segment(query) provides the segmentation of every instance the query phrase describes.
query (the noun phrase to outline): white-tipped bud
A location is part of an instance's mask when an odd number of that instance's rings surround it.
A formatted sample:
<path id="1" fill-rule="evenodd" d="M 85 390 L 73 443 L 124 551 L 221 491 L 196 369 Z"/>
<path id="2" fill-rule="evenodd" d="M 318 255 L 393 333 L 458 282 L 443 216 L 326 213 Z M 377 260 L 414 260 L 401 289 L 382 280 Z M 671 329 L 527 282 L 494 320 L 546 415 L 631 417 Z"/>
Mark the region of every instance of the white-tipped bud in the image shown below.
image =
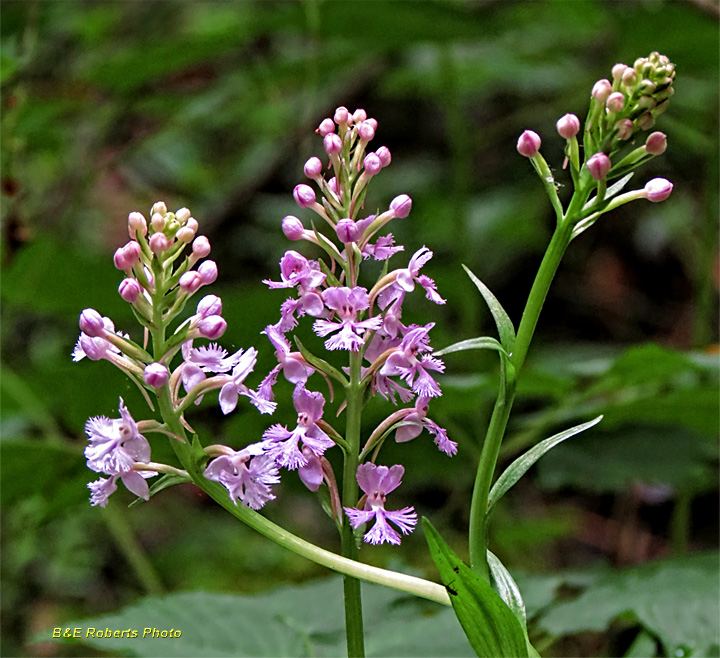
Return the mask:
<path id="1" fill-rule="evenodd" d="M 211 248 L 210 242 L 206 236 L 199 236 L 194 239 L 192 246 L 192 251 L 194 255 L 198 258 L 204 258 L 210 254 Z"/>
<path id="2" fill-rule="evenodd" d="M 151 223 L 152 227 L 155 232 L 160 232 L 164 231 L 167 225 L 167 221 L 165 215 L 158 213 L 154 213 L 151 218 Z"/>
<path id="3" fill-rule="evenodd" d="M 644 190 L 644 194 L 645 198 L 652 202 L 659 202 L 663 201 L 669 197 L 673 188 L 673 184 L 669 181 L 663 178 L 655 178 L 646 183 Z"/>
<path id="4" fill-rule="evenodd" d="M 165 203 L 161 201 L 157 201 L 152 207 L 151 212 L 151 216 L 157 213 L 163 216 L 167 214 L 167 207 Z"/>
<path id="5" fill-rule="evenodd" d="M 146 218 L 140 212 L 131 212 L 128 216 L 128 231 L 131 238 L 136 238 L 136 232 L 140 232 L 142 236 L 146 236 L 148 228 Z"/>
<path id="6" fill-rule="evenodd" d="M 606 107 L 609 111 L 614 113 L 619 112 L 623 109 L 625 102 L 625 95 L 621 92 L 612 92 L 605 101 Z"/>
<path id="7" fill-rule="evenodd" d="M 191 213 L 189 209 L 183 207 L 175 212 L 175 217 L 181 224 L 185 224 L 187 220 L 191 217 Z"/>
<path id="8" fill-rule="evenodd" d="M 612 93 L 612 86 L 608 79 L 602 79 L 597 81 L 593 87 L 592 91 L 592 95 L 598 102 L 603 103 L 607 100 L 608 96 Z"/>
<path id="9" fill-rule="evenodd" d="M 188 244 L 192 242 L 195 236 L 195 231 L 190 228 L 186 226 L 181 228 L 176 232 L 175 237 L 178 241 Z"/>
<path id="10" fill-rule="evenodd" d="M 618 63 L 612 67 L 612 77 L 616 82 L 621 80 L 623 75 L 629 68 L 626 64 L 622 63 Z"/>

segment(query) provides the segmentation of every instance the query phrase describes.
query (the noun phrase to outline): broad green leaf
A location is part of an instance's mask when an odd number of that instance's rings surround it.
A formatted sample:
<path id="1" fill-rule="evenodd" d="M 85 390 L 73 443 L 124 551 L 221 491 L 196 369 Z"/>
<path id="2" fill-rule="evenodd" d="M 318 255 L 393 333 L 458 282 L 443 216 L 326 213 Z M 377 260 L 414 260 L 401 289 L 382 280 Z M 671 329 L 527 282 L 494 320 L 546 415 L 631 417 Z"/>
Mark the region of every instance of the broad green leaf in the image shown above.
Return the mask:
<path id="1" fill-rule="evenodd" d="M 491 514 L 494 506 L 497 502 L 530 468 L 536 462 L 545 454 L 554 447 L 567 439 L 596 425 L 602 420 L 603 416 L 599 416 L 592 420 L 559 433 L 542 441 L 515 460 L 502 474 L 494 484 L 489 494 L 487 516 Z"/>
<path id="2" fill-rule="evenodd" d="M 423 517 L 423 526 L 431 554 L 447 590 L 454 610 L 470 643 L 478 656 L 501 657 L 528 657 L 528 652 L 526 637 L 521 624 L 513 611 L 503 601 L 487 582 L 469 568 L 456 556 L 427 519 Z"/>
<path id="3" fill-rule="evenodd" d="M 338 577 L 297 586 L 286 586 L 264 593 L 249 595 L 234 595 L 204 592 L 193 592 L 146 598 L 114 615 L 63 623 L 64 627 L 94 628 L 116 630 L 137 629 L 140 638 L 81 638 L 81 643 L 98 648 L 138 656 L 200 656 L 212 658 L 243 656 L 331 657 L 345 654 L 342 582 Z M 472 653 L 452 611 L 444 606 L 432 606 L 432 615 L 424 614 L 404 595 L 387 588 L 363 584 L 363 602 L 366 627 L 366 648 L 368 656 L 426 656 L 467 657 Z M 145 628 L 163 630 L 176 629 L 183 634 L 178 638 L 141 638 Z M 47 641 L 52 631 L 46 631 L 37 640 Z"/>
<path id="4" fill-rule="evenodd" d="M 495 339 L 491 337 L 479 337 L 460 341 L 434 353 L 436 357 L 455 352 L 477 349 L 491 349 L 496 350 L 506 357 L 509 356 L 501 344 Z"/>
<path id="5" fill-rule="evenodd" d="M 492 314 L 498 329 L 501 344 L 507 353 L 511 355 L 514 349 L 515 337 L 515 330 L 511 320 L 499 302 L 489 289 L 464 265 L 463 266 L 466 272 L 484 298 Z"/>
<path id="6" fill-rule="evenodd" d="M 717 441 L 680 426 L 650 425 L 643 426 L 634 425 L 623 427 L 616 427 L 611 431 L 600 430 L 579 438 L 545 457 L 537 466 L 538 481 L 542 488 L 556 490 L 565 487 L 572 487 L 595 493 L 624 492 L 631 483 L 640 482 L 650 485 L 669 486 L 675 489 L 688 489 L 698 492 L 714 490 L 717 484 L 716 460 L 717 456 Z"/>
<path id="7" fill-rule="evenodd" d="M 575 599 L 564 601 L 552 607 L 540 619 L 540 625 L 545 631 L 557 636 L 593 631 L 604 631 L 616 618 L 633 619 L 659 639 L 663 647 L 663 654 L 669 656 L 716 656 L 720 654 L 720 615 L 717 584 L 719 575 L 717 554 L 705 554 L 646 564 L 612 574 L 608 574 Z"/>
<path id="8" fill-rule="evenodd" d="M 657 652 L 657 644 L 652 635 L 645 630 L 641 629 L 624 655 L 625 658 L 648 658 L 656 656 Z"/>

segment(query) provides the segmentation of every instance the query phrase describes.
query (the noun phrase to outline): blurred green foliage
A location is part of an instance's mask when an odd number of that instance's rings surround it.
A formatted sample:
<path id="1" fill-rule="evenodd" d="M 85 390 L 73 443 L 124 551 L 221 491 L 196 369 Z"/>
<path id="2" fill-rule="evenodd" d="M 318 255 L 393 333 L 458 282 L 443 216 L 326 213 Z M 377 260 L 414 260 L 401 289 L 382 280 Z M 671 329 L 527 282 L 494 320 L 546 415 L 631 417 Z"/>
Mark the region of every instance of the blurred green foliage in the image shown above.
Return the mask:
<path id="1" fill-rule="evenodd" d="M 515 139 L 527 127 L 543 135 L 543 152 L 562 183 L 562 145 L 553 124 L 565 112 L 584 114 L 590 87 L 614 65 L 659 49 L 677 64 L 676 93 L 657 127 L 668 134 L 669 148 L 632 181 L 667 176 L 676 186 L 665 204 L 635 203 L 617 210 L 573 243 L 551 292 L 523 378 L 503 457 L 508 460 L 546 436 L 604 413 L 600 428 L 562 444 L 504 498 L 494 518 L 495 551 L 512 570 L 545 571 L 604 560 L 620 565 L 717 546 L 717 322 L 718 38 L 716 6 L 710 2 L 572 0 L 565 2 L 447 1 L 86 2 L 5 0 L 0 7 L 0 82 L 2 93 L 2 443 L 2 654 L 36 655 L 28 643 L 35 632 L 72 619 L 116 610 L 147 591 L 193 589 L 247 593 L 320 575 L 319 569 L 251 534 L 184 484 L 128 511 L 124 492 L 104 511 L 88 508 L 82 427 L 89 415 L 113 415 L 121 394 L 132 410 L 143 404 L 137 392 L 108 363 L 70 362 L 80 309 L 93 306 L 131 332 L 133 315 L 115 292 L 120 279 L 110 255 L 127 240 L 124 217 L 163 198 L 170 208 L 189 206 L 210 239 L 221 274 L 213 292 L 222 296 L 229 326 L 225 346 L 260 348 L 255 384 L 272 367 L 272 351 L 259 332 L 277 317 L 282 294 L 267 291 L 259 280 L 274 277 L 287 243 L 280 231 L 280 218 L 299 211 L 290 196 L 306 158 L 322 151 L 314 129 L 336 106 L 363 107 L 380 122 L 376 142 L 390 147 L 394 162 L 372 185 L 368 205 L 381 207 L 400 192 L 413 196 L 413 214 L 391 228 L 408 255 L 425 244 L 436 253 L 427 270 L 449 303 L 437 308 L 418 295 L 407 302 L 406 321 L 435 322 L 436 347 L 493 331 L 493 322 L 459 264 L 464 263 L 490 287 L 516 323 L 552 227 L 552 213 L 532 169 L 515 151 Z M 454 460 L 439 455 L 425 435 L 409 445 L 387 445 L 385 458 L 406 464 L 405 494 L 462 552 L 473 471 L 497 385 L 496 356 L 477 352 L 448 356 L 443 395 L 432 414 L 461 446 Z M 278 501 L 265 509 L 269 517 L 326 546 L 336 545 L 331 526 L 298 481 L 286 476 Z M 200 434 L 238 446 L 257 439 L 269 422 L 246 405 L 225 420 L 208 401 L 190 421 Z M 364 551 L 364 559 L 381 565 L 402 558 L 434 578 L 422 537 L 411 536 L 401 552 L 385 548 Z M 627 648 L 610 629 L 601 637 L 548 645 L 555 655 L 604 654 Z M 671 650 L 659 629 L 634 612 L 647 633 L 638 638 L 658 653 Z M 558 634 L 600 630 L 569 619 L 563 627 L 549 623 L 540 631 Z M 277 422 L 292 422 L 289 388 L 279 388 Z M 388 412 L 376 404 L 368 409 L 367 432 Z M 157 460 L 173 460 L 170 448 L 154 442 Z M 75 656 L 83 649 L 63 646 L 44 650 Z"/>

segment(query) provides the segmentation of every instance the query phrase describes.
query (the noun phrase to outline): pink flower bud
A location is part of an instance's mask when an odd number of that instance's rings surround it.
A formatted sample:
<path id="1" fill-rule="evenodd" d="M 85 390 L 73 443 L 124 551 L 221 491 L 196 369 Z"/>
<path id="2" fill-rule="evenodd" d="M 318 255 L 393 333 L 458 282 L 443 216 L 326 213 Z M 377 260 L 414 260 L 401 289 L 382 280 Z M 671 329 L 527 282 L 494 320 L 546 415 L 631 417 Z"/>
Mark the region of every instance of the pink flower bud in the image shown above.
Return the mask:
<path id="1" fill-rule="evenodd" d="M 389 148 L 382 146 L 377 149 L 375 153 L 380 158 L 383 167 L 387 167 L 391 162 L 391 154 Z"/>
<path id="2" fill-rule="evenodd" d="M 369 153 L 364 159 L 363 164 L 364 168 L 368 175 L 374 176 L 380 172 L 383 167 L 381 159 L 374 153 Z"/>
<path id="3" fill-rule="evenodd" d="M 188 244 L 192 242 L 195 236 L 195 231 L 188 227 L 184 226 L 177 231 L 175 235 L 176 239 L 181 242 Z"/>
<path id="4" fill-rule="evenodd" d="M 661 132 L 652 132 L 645 141 L 645 147 L 648 153 L 652 155 L 660 155 L 665 152 L 667 145 L 667 138 L 665 134 Z"/>
<path id="5" fill-rule="evenodd" d="M 412 200 L 408 195 L 402 194 L 393 199 L 390 204 L 390 208 L 393 212 L 395 217 L 400 218 L 404 218 L 408 216 L 411 210 L 412 204 Z"/>
<path id="6" fill-rule="evenodd" d="M 634 125 L 631 119 L 622 119 L 617 121 L 614 127 L 616 133 L 616 137 L 621 140 L 626 140 L 630 138 L 633 134 L 634 130 Z"/>
<path id="7" fill-rule="evenodd" d="M 621 92 L 614 92 L 609 95 L 605 102 L 606 104 L 606 108 L 611 112 L 619 112 L 623 109 L 625 102 L 625 95 Z"/>
<path id="8" fill-rule="evenodd" d="M 199 236 L 194 239 L 192 246 L 192 251 L 194 255 L 198 258 L 204 258 L 210 254 L 211 248 L 208 238 L 205 236 Z"/>
<path id="9" fill-rule="evenodd" d="M 346 243 L 351 243 L 357 241 L 359 231 L 356 222 L 348 218 L 344 218 L 339 220 L 335 228 L 337 235 L 341 242 Z"/>
<path id="10" fill-rule="evenodd" d="M 145 366 L 143 379 L 147 385 L 152 387 L 158 389 L 165 385 L 168 380 L 168 371 L 166 367 L 159 363 L 155 362 Z"/>
<path id="11" fill-rule="evenodd" d="M 167 221 L 165 216 L 158 213 L 154 213 L 151 218 L 151 223 L 152 227 L 155 232 L 160 232 L 164 231 L 167 225 Z"/>
<path id="12" fill-rule="evenodd" d="M 636 120 L 636 125 L 639 130 L 648 130 L 654 126 L 655 120 L 651 112 L 643 112 Z"/>
<path id="13" fill-rule="evenodd" d="M 316 196 L 314 191 L 310 186 L 303 184 L 299 184 L 294 188 L 293 195 L 297 203 L 301 207 L 308 207 L 312 205 L 316 202 Z"/>
<path id="14" fill-rule="evenodd" d="M 348 109 L 343 106 L 341 106 L 336 109 L 334 116 L 334 120 L 336 124 L 340 125 L 348 123 L 349 115 Z"/>
<path id="15" fill-rule="evenodd" d="M 167 213 L 167 208 L 165 203 L 161 201 L 157 201 L 152 207 L 150 215 L 159 214 L 164 217 Z"/>
<path id="16" fill-rule="evenodd" d="M 567 140 L 571 139 L 577 135 L 580 129 L 580 121 L 576 115 L 569 113 L 559 119 L 556 124 L 557 131 L 559 135 Z"/>
<path id="17" fill-rule="evenodd" d="M 206 295 L 197 303 L 196 313 L 203 318 L 214 315 L 218 316 L 222 314 L 222 303 L 221 298 L 215 295 Z"/>
<path id="18" fill-rule="evenodd" d="M 120 270 L 125 271 L 131 268 L 133 263 L 128 263 L 126 256 L 124 247 L 119 247 L 115 252 L 113 257 L 113 261 L 116 268 Z"/>
<path id="19" fill-rule="evenodd" d="M 337 154 L 342 151 L 342 141 L 340 137 L 334 133 L 328 133 L 323 139 L 323 146 L 325 151 L 330 155 Z"/>
<path id="20" fill-rule="evenodd" d="M 89 308 L 82 311 L 79 320 L 79 326 L 81 331 L 88 336 L 94 338 L 102 335 L 105 328 L 103 317 L 94 309 Z"/>
<path id="21" fill-rule="evenodd" d="M 329 118 L 325 118 L 320 124 L 316 132 L 323 136 L 323 137 L 330 133 L 333 133 L 335 130 L 335 126 L 333 120 Z"/>
<path id="22" fill-rule="evenodd" d="M 608 156 L 601 152 L 595 154 L 588 160 L 587 165 L 588 170 L 593 178 L 598 181 L 605 179 L 611 168 L 612 164 Z"/>
<path id="23" fill-rule="evenodd" d="M 175 217 L 181 224 L 185 224 L 191 216 L 191 212 L 187 208 L 183 207 L 175 212 Z"/>
<path id="24" fill-rule="evenodd" d="M 187 219 L 185 223 L 185 227 L 191 229 L 196 234 L 199 227 L 199 225 L 196 219 L 192 217 L 191 217 Z"/>
<path id="25" fill-rule="evenodd" d="M 201 320 L 198 326 L 198 330 L 200 335 L 211 340 L 217 340 L 223 335 L 227 327 L 226 321 L 220 315 L 210 315 Z"/>
<path id="26" fill-rule="evenodd" d="M 371 124 L 366 121 L 364 121 L 358 125 L 358 133 L 361 139 L 367 142 L 373 139 L 375 134 L 375 130 Z"/>
<path id="27" fill-rule="evenodd" d="M 150 249 L 153 253 L 157 254 L 161 253 L 167 250 L 169 246 L 169 242 L 167 236 L 163 233 L 155 233 L 150 237 L 149 242 Z"/>
<path id="28" fill-rule="evenodd" d="M 331 177 L 333 178 L 329 179 L 327 183 L 329 188 L 335 195 L 339 197 L 342 196 L 341 192 L 338 188 L 337 181 L 336 177 Z"/>
<path id="29" fill-rule="evenodd" d="M 125 278 L 119 285 L 118 291 L 122 299 L 129 303 L 135 303 L 142 292 L 142 288 L 136 279 L 130 278 Z"/>
<path id="30" fill-rule="evenodd" d="M 522 155 L 526 157 L 531 157 L 538 153 L 541 146 L 541 139 L 539 135 L 533 131 L 529 130 L 525 130 L 520 136 L 517 143 L 517 151 Z"/>
<path id="31" fill-rule="evenodd" d="M 626 64 L 618 63 L 612 67 L 612 76 L 615 81 L 620 81 L 622 77 L 625 72 L 629 68 Z"/>
<path id="32" fill-rule="evenodd" d="M 304 172 L 307 178 L 313 179 L 318 176 L 322 173 L 323 167 L 322 163 L 319 158 L 315 157 L 311 157 L 306 161 L 304 168 Z"/>
<path id="33" fill-rule="evenodd" d="M 367 114 L 364 109 L 356 109 L 352 116 L 353 120 L 355 124 L 363 122 L 367 119 Z"/>
<path id="34" fill-rule="evenodd" d="M 136 238 L 136 232 L 140 232 L 143 237 L 147 234 L 147 221 L 141 213 L 137 212 L 131 212 L 128 216 L 128 231 L 131 238 Z"/>
<path id="35" fill-rule="evenodd" d="M 285 236 L 289 239 L 294 241 L 302 239 L 304 234 L 304 226 L 301 221 L 296 217 L 288 214 L 282 221 L 282 229 Z"/>
<path id="36" fill-rule="evenodd" d="M 187 271 L 179 278 L 179 286 L 182 291 L 191 294 L 197 291 L 203 284 L 201 275 L 196 271 Z"/>
<path id="37" fill-rule="evenodd" d="M 633 87 L 637 82 L 638 77 L 636 72 L 633 68 L 629 68 L 625 70 L 622 76 L 622 83 L 627 87 Z"/>
<path id="38" fill-rule="evenodd" d="M 606 79 L 602 79 L 597 81 L 593 87 L 592 92 L 592 96 L 599 102 L 603 104 L 612 92 L 612 86 L 610 82 Z"/>
<path id="39" fill-rule="evenodd" d="M 212 283 L 217 279 L 218 273 L 217 264 L 211 260 L 206 260 L 198 266 L 197 271 L 201 277 L 203 285 L 208 285 Z"/>
<path id="40" fill-rule="evenodd" d="M 372 118 L 367 118 L 364 122 L 371 126 L 372 126 L 373 130 L 377 132 L 377 129 L 378 123 L 376 119 Z"/>
<path id="41" fill-rule="evenodd" d="M 649 181 L 646 184 L 644 188 L 644 194 L 645 198 L 652 202 L 659 202 L 663 201 L 669 197 L 673 189 L 673 184 L 669 181 L 663 178 L 656 178 Z"/>

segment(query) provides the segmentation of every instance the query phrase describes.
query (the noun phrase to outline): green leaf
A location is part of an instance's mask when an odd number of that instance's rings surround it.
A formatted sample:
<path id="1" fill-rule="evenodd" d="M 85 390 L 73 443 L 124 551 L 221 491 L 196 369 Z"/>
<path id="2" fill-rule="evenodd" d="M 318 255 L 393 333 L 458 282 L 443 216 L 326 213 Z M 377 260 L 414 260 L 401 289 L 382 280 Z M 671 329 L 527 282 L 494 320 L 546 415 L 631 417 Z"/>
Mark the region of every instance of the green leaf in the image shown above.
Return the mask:
<path id="1" fill-rule="evenodd" d="M 175 474 L 165 474 L 151 486 L 149 492 L 151 497 L 163 490 L 174 485 L 192 482 L 191 478 Z M 131 507 L 146 502 L 144 499 L 138 498 L 127 507 Z"/>
<path id="2" fill-rule="evenodd" d="M 644 630 L 640 630 L 639 632 L 628 649 L 624 654 L 625 658 L 645 658 L 652 657 L 657 655 L 657 643 L 651 634 Z"/>
<path id="3" fill-rule="evenodd" d="M 499 477 L 492 488 L 488 498 L 488 504 L 487 517 L 489 517 L 496 503 L 530 468 L 537 461 L 552 448 L 569 438 L 594 426 L 602 420 L 602 415 L 592 420 L 559 433 L 542 441 L 515 460 Z"/>
<path id="4" fill-rule="evenodd" d="M 501 344 L 508 354 L 512 354 L 514 348 L 515 338 L 515 330 L 512 322 L 500 303 L 488 288 L 472 273 L 470 269 L 463 265 L 464 269 L 479 291 L 484 298 L 492 314 L 498 329 Z"/>
<path id="5" fill-rule="evenodd" d="M 540 626 L 546 631 L 557 636 L 593 631 L 604 631 L 616 618 L 633 619 L 660 640 L 663 646 L 663 656 L 717 656 L 719 651 L 720 615 L 717 587 L 718 571 L 718 554 L 706 554 L 646 564 L 605 576 L 575 599 L 564 601 L 551 608 L 540 620 Z"/>
<path id="6" fill-rule="evenodd" d="M 503 601 L 487 582 L 463 563 L 446 544 L 427 518 L 423 518 L 423 527 L 430 551 L 447 590 L 454 610 L 470 643 L 478 656 L 503 657 L 528 657 L 528 652 L 526 637 L 520 622 L 511 609 Z"/>
<path id="7" fill-rule="evenodd" d="M 500 343 L 495 339 L 491 337 L 478 337 L 457 342 L 439 351 L 435 352 L 436 357 L 455 352 L 477 349 L 493 349 L 498 351 L 504 356 L 509 358 L 508 354 Z"/>
<path id="8" fill-rule="evenodd" d="M 310 365 L 321 372 L 335 379 L 344 386 L 348 385 L 347 379 L 343 375 L 343 374 L 327 362 L 311 353 L 308 349 L 304 347 L 298 337 L 296 335 L 295 341 L 301 354 Z"/>
<path id="9" fill-rule="evenodd" d="M 264 657 L 339 656 L 345 652 L 342 580 L 336 577 L 295 586 L 286 586 L 259 594 L 243 595 L 203 592 L 188 592 L 159 597 L 150 597 L 125 608 L 117 614 L 63 623 L 64 628 L 82 628 L 81 643 L 104 650 L 151 658 L 159 656 L 224 658 L 249 656 Z M 364 617 L 369 631 L 366 641 L 367 654 L 371 656 L 425 656 L 466 657 L 472 652 L 450 608 L 438 605 L 416 607 L 415 601 L 388 588 L 363 584 Z M 137 629 L 139 638 L 85 638 L 86 628 L 118 630 Z M 144 628 L 163 630 L 178 629 L 183 635 L 175 638 L 142 638 Z M 51 640 L 51 629 L 35 639 L 41 641 Z"/>
<path id="10" fill-rule="evenodd" d="M 492 552 L 488 550 L 487 555 L 488 564 L 492 578 L 499 595 L 512 611 L 524 627 L 526 626 L 526 612 L 524 603 L 519 588 L 509 572 L 502 563 Z"/>

